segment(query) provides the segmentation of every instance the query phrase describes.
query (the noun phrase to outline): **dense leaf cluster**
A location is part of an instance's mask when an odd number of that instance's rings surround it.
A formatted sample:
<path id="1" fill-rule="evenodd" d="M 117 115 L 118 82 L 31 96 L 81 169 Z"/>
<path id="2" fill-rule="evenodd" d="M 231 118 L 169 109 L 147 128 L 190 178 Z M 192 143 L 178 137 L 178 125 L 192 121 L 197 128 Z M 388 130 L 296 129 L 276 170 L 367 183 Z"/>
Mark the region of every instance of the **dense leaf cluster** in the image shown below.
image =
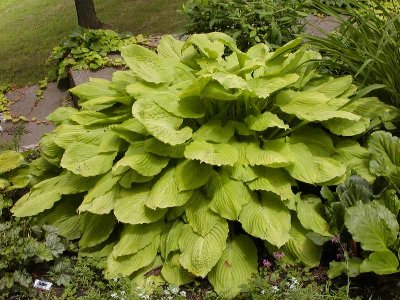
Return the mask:
<path id="1" fill-rule="evenodd" d="M 77 70 L 87 69 L 96 70 L 110 65 L 119 66 L 123 64 L 123 61 L 119 58 L 111 59 L 108 55 L 119 51 L 120 47 L 131 44 L 143 43 L 147 40 L 142 35 L 134 36 L 128 33 L 120 34 L 111 30 L 96 29 L 98 30 L 86 30 L 82 29 L 71 34 L 59 45 L 55 47 L 52 51 L 49 61 L 57 63 L 57 81 L 67 77 L 67 73 L 70 68 Z"/>
<path id="2" fill-rule="evenodd" d="M 0 153 L 0 293 L 2 297 L 7 297 L 16 294 L 22 295 L 30 289 L 32 284 L 32 278 L 30 273 L 34 265 L 51 261 L 55 258 L 59 257 L 64 251 L 68 244 L 65 239 L 59 237 L 57 228 L 46 225 L 40 227 L 30 219 L 11 218 L 9 210 L 13 203 L 12 198 L 12 194 L 28 185 L 30 181 L 30 177 L 27 173 L 28 166 L 23 157 L 20 153 L 13 151 L 4 151 Z"/>
<path id="3" fill-rule="evenodd" d="M 62 235 L 71 239 L 79 239 L 81 255 L 107 256 L 106 275 L 110 278 L 129 275 L 142 285 L 148 280 L 162 280 L 178 285 L 190 282 L 196 277 L 207 277 L 219 295 L 232 298 L 257 269 L 258 258 L 254 238 L 262 240 L 269 251 L 283 251 L 288 259 L 312 266 L 319 265 L 322 249 L 309 235 L 330 238 L 333 233 L 325 218 L 320 197 L 300 194 L 299 185 L 327 186 L 343 183 L 353 170 L 373 182 L 375 176 L 369 172 L 369 152 L 353 138 L 398 116 L 397 110 L 372 97 L 362 98 L 350 76 L 335 78 L 319 75 L 314 62 L 321 56 L 306 46 L 298 48 L 301 42 L 298 38 L 272 52 L 266 44 L 257 44 L 246 52 L 239 51 L 232 38 L 222 33 L 196 34 L 182 42 L 165 35 L 155 52 L 135 44 L 122 49 L 122 55 L 130 70 L 114 72 L 112 80 L 94 79 L 71 90 L 80 100 L 81 111 L 70 107 L 59 108 L 47 118 L 58 126 L 41 140 L 41 157 L 29 166 L 37 183 L 13 208 L 13 213 L 19 217 L 37 215 L 45 222 L 58 227 Z M 162 277 L 144 276 L 148 271 L 161 268 Z"/>
<path id="4" fill-rule="evenodd" d="M 398 175 L 400 170 L 399 159 L 400 140 L 389 133 L 378 131 L 371 134 L 368 144 L 368 149 L 371 156 L 370 165 L 370 171 L 381 179 L 372 186 L 364 179 L 358 176 L 351 176 L 347 181 L 336 188 L 336 192 L 332 193 L 327 187 L 323 187 L 321 194 L 327 200 L 326 207 L 330 227 L 332 232 L 345 237 L 348 231 L 352 240 L 360 244 L 362 252 L 355 248 L 351 249 L 346 254 L 343 261 L 334 261 L 330 263 L 329 275 L 334 278 L 343 272 L 352 277 L 368 272 L 374 272 L 381 275 L 397 273 L 399 269 L 398 250 L 399 252 L 399 227 L 398 218 L 400 209 L 399 190 L 400 183 Z"/>
<path id="5" fill-rule="evenodd" d="M 237 0 L 233 1 L 203 0 L 189 0 L 182 6 L 182 11 L 187 18 L 186 29 L 189 33 L 211 32 L 216 31 L 227 33 L 235 39 L 239 48 L 246 49 L 253 45 L 261 42 L 266 43 L 275 47 L 280 46 L 295 38 L 297 34 L 301 33 L 305 23 L 303 19 L 304 15 L 302 12 L 306 1 L 298 0 L 258 0 L 254 1 Z"/>

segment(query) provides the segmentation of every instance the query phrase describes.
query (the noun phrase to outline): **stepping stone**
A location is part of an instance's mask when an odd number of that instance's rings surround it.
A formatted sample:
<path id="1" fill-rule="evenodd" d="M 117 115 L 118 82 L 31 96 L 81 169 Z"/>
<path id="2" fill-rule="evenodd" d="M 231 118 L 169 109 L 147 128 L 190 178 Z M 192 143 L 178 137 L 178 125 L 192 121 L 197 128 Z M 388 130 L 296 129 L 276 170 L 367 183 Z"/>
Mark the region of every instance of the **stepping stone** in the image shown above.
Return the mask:
<path id="1" fill-rule="evenodd" d="M 327 35 L 324 33 L 329 33 L 335 30 L 340 26 L 341 22 L 337 19 L 336 18 L 331 16 L 321 17 L 313 15 L 308 15 L 306 18 L 306 24 L 304 29 L 305 33 L 311 35 L 319 37 L 324 37 Z"/>
<path id="2" fill-rule="evenodd" d="M 12 141 L 15 135 L 21 134 L 20 144 L 21 148 L 35 148 L 38 144 L 42 135 L 52 130 L 54 127 L 50 122 L 46 121 L 46 117 L 57 108 L 61 106 L 73 106 L 67 90 L 58 88 L 56 82 L 51 82 L 43 92 L 43 98 L 38 100 L 36 93 L 38 89 L 38 85 L 35 85 L 18 89 L 10 92 L 5 95 L 12 103 L 10 106 L 10 111 L 15 118 L 21 116 L 27 119 L 27 121 L 20 121 L 14 124 L 13 122 L 9 121 L 1 125 L 3 130 L 0 134 L 1 141 Z"/>

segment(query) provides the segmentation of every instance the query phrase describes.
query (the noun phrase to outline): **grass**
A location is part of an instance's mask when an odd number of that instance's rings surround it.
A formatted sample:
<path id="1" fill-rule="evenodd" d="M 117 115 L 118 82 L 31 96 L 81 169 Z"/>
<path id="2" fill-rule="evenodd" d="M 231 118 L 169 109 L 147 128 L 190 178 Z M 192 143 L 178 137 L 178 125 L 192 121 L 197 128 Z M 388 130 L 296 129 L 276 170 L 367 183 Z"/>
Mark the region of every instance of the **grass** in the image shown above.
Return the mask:
<path id="1" fill-rule="evenodd" d="M 48 74 L 49 66 L 45 63 L 52 49 L 64 36 L 77 29 L 77 22 L 74 1 L 56 0 L 0 0 L 0 84 L 9 84 L 24 85 L 36 82 Z M 117 31 L 129 31 L 135 34 L 142 33 L 147 35 L 180 32 L 182 27 L 183 17 L 177 11 L 185 1 L 181 0 L 151 0 L 94 0 L 99 19 Z"/>

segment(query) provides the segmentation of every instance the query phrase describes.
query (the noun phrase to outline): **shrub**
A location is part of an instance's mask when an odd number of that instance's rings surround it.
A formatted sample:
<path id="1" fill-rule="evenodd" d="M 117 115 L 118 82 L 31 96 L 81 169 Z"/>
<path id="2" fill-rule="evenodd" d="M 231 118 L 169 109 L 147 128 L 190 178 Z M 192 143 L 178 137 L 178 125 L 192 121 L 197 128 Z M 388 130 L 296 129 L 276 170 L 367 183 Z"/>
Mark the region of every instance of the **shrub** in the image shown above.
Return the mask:
<path id="1" fill-rule="evenodd" d="M 326 6 L 319 6 L 322 11 L 337 18 L 342 24 L 336 33 L 335 31 L 324 38 L 312 36 L 307 37 L 310 43 L 325 56 L 321 62 L 331 73 L 340 74 L 350 74 L 354 76 L 356 82 L 363 86 L 380 83 L 384 85 L 382 89 L 377 92 L 381 100 L 396 106 L 400 106 L 400 78 L 397 66 L 400 64 L 400 16 L 397 14 L 394 15 L 378 3 L 376 3 L 383 14 L 377 14 L 375 10 L 357 2 L 348 0 L 346 3 L 351 3 L 352 7 L 348 6 L 346 9 L 333 9 Z M 342 17 L 345 13 L 349 18 Z"/>
<path id="2" fill-rule="evenodd" d="M 190 33 L 196 33 L 217 31 L 226 33 L 230 35 L 236 40 L 237 44 L 240 49 L 246 49 L 255 44 L 262 42 L 274 47 L 282 45 L 295 38 L 297 34 L 301 33 L 304 26 L 302 10 L 304 1 L 298 0 L 254 0 L 250 1 L 240 0 L 229 1 L 207 0 L 190 0 L 183 6 L 182 11 L 186 16 L 188 20 L 186 26 L 186 30 Z"/>
<path id="3" fill-rule="evenodd" d="M 263 44 L 258 44 L 244 53 L 237 48 L 232 38 L 222 33 L 192 35 L 185 43 L 166 36 L 161 40 L 156 53 L 138 45 L 122 48 L 122 54 L 130 70 L 114 72 L 112 81 L 94 79 L 70 90 L 80 98 L 81 111 L 68 107 L 57 109 L 47 118 L 59 126 L 41 140 L 41 158 L 34 162 L 36 172 L 54 174 L 36 184 L 13 208 L 13 213 L 20 217 L 40 214 L 42 221 L 59 228 L 63 235 L 72 239 L 80 238 L 79 244 L 81 253 L 107 256 L 106 277 L 127 276 L 144 283 L 144 274 L 161 274 L 166 281 L 175 285 L 191 282 L 194 277 L 207 277 L 219 295 L 233 297 L 257 269 L 257 249 L 252 238 L 261 238 L 269 251 L 283 251 L 292 262 L 299 261 L 311 267 L 319 264 L 322 249 L 307 236 L 310 230 L 328 238 L 332 235 L 321 209 L 321 201 L 317 196 L 301 195 L 299 187 L 306 185 L 324 186 L 343 182 L 352 169 L 374 180 L 368 169 L 368 151 L 352 138 L 382 125 L 382 117 L 391 116 L 396 109 L 382 103 L 376 98 L 361 98 L 350 76 L 335 78 L 318 75 L 316 63 L 306 63 L 320 58 L 319 54 L 304 46 L 294 52 L 301 42 L 299 38 L 272 52 Z"/>

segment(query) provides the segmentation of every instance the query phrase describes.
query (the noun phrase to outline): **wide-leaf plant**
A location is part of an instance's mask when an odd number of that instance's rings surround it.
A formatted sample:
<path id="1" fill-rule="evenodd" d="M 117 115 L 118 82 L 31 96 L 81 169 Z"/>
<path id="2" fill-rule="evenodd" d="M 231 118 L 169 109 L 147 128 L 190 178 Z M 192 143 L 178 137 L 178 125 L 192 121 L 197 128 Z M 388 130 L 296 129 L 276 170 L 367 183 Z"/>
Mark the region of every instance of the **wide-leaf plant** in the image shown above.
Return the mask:
<path id="1" fill-rule="evenodd" d="M 273 52 L 264 44 L 255 45 L 245 53 L 240 51 L 230 37 L 221 33 L 191 35 L 184 43 L 167 36 L 162 39 L 155 53 L 138 45 L 127 46 L 121 52 L 129 70 L 115 72 L 111 81 L 94 79 L 71 90 L 80 100 L 81 109 L 59 108 L 47 118 L 58 126 L 41 140 L 42 156 L 35 163 L 36 171 L 54 172 L 49 178 L 38 183 L 13 208 L 14 214 L 20 217 L 41 214 L 42 221 L 59 227 L 64 236 L 74 239 L 78 237 L 82 255 L 107 256 L 106 276 L 131 276 L 142 282 L 144 272 L 161 267 L 162 278 L 174 285 L 186 284 L 196 277 L 207 277 L 219 295 L 230 298 L 238 293 L 240 288 L 257 270 L 257 249 L 253 239 L 261 239 L 271 251 L 281 249 L 291 258 L 310 266 L 318 266 L 322 250 L 307 235 L 311 230 L 323 236 L 331 235 L 320 206 L 321 200 L 314 196 L 301 195 L 298 185 L 327 185 L 341 183 L 353 169 L 373 179 L 368 169 L 368 152 L 352 138 L 395 118 L 396 111 L 374 98 L 362 98 L 351 77 L 331 78 L 318 74 L 315 61 L 321 58 L 317 52 L 311 51 L 297 39 Z"/>

